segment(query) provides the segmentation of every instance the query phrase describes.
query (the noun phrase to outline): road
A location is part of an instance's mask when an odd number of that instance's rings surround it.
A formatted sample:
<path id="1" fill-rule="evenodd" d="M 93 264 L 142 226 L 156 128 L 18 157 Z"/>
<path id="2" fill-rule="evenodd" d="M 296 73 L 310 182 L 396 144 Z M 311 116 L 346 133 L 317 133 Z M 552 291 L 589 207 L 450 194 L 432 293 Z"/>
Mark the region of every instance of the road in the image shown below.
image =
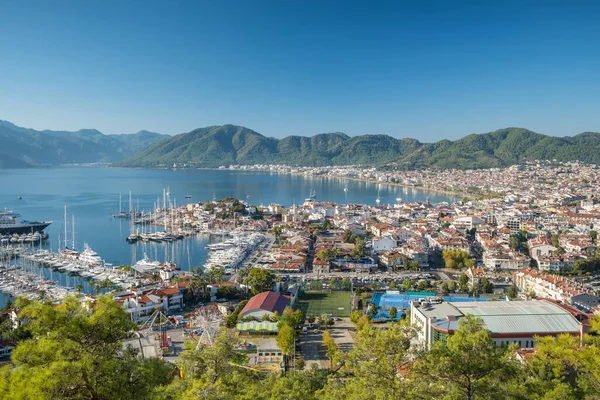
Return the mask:
<path id="1" fill-rule="evenodd" d="M 322 338 L 322 332 L 320 331 L 316 335 L 311 329 L 306 333 L 301 333 L 299 344 L 301 347 L 301 353 L 305 362 L 305 369 L 311 369 L 312 365 L 315 364 L 320 368 L 326 367 L 327 359 L 323 345 Z"/>
<path id="2" fill-rule="evenodd" d="M 301 348 L 301 353 L 304 359 L 306 369 L 310 369 L 313 364 L 317 365 L 321 368 L 330 368 L 329 361 L 323 345 L 323 335 L 320 329 L 316 335 L 313 331 L 314 327 L 307 332 L 301 334 L 299 344 Z M 340 350 L 346 352 L 351 350 L 355 342 L 354 338 L 351 334 L 351 330 L 354 329 L 354 325 L 346 318 L 341 321 L 336 321 L 334 325 L 329 330 L 332 337 Z"/>
<path id="3" fill-rule="evenodd" d="M 354 329 L 354 324 L 349 321 L 349 319 L 344 319 L 341 321 L 336 321 L 334 325 L 330 328 L 330 332 L 332 337 L 340 350 L 344 352 L 351 350 L 355 342 L 354 338 L 351 334 L 351 330 Z"/>

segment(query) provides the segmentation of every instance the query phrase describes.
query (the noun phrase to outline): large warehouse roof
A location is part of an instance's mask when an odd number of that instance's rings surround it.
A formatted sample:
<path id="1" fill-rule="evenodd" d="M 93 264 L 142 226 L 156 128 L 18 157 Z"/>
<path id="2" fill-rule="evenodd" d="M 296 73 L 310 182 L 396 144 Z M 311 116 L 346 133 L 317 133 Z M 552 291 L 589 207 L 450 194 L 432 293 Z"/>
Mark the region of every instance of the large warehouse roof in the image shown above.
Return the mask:
<path id="1" fill-rule="evenodd" d="M 534 301 L 492 302 L 459 302 L 450 304 L 464 315 L 470 314 L 481 318 L 485 326 L 492 333 L 555 333 L 559 332 L 570 333 L 579 332 L 580 326 L 577 320 L 567 311 L 555 304 L 542 300 Z"/>

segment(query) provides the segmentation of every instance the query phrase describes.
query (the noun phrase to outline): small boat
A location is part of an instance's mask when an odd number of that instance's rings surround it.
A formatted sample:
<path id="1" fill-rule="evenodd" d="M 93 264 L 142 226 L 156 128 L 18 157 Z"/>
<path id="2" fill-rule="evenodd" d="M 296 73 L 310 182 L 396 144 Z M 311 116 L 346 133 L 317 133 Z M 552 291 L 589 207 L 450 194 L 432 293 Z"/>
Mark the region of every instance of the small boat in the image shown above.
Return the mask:
<path id="1" fill-rule="evenodd" d="M 22 196 L 18 196 L 18 200 L 22 200 L 23 199 Z"/>
<path id="2" fill-rule="evenodd" d="M 342 190 L 344 190 L 344 192 L 348 192 L 348 188 L 346 187 Z"/>
<path id="3" fill-rule="evenodd" d="M 185 197 L 186 199 L 190 199 L 192 196 L 188 193 Z"/>

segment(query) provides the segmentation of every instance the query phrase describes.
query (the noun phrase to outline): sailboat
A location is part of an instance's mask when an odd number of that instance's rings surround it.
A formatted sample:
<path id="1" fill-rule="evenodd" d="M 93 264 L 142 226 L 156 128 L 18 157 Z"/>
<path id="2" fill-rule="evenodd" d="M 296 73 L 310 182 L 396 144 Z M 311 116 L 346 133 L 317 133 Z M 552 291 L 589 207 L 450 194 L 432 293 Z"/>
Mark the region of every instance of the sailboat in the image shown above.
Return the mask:
<path id="1" fill-rule="evenodd" d="M 310 202 L 314 202 L 316 199 L 316 192 L 313 190 L 312 190 L 309 195 L 309 197 L 305 199 L 305 202 L 310 203 Z"/>
<path id="2" fill-rule="evenodd" d="M 132 205 L 132 193 L 130 189 L 129 194 L 129 211 L 123 211 L 122 206 L 122 196 L 120 192 L 119 195 L 119 213 L 117 214 L 112 214 L 113 218 L 133 219 L 141 217 L 141 213 L 139 213 L 136 209 L 134 212 Z"/>
<path id="3" fill-rule="evenodd" d="M 63 244 L 64 248 L 60 250 L 60 237 L 59 240 L 59 249 L 58 251 L 60 255 L 66 258 L 71 260 L 75 260 L 79 259 L 80 253 L 75 250 L 75 240 L 74 219 L 74 215 L 72 215 L 72 245 L 70 249 L 68 245 L 67 228 L 67 208 L 65 204 L 64 209 L 64 227 Z"/>

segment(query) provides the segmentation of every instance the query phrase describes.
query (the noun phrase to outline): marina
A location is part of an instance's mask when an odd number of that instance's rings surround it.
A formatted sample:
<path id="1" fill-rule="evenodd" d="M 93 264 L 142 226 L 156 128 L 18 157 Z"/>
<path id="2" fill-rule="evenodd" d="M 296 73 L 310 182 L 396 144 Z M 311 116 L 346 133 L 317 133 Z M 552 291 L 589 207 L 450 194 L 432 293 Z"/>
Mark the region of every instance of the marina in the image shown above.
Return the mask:
<path id="1" fill-rule="evenodd" d="M 146 256 L 150 263 L 164 264 L 169 262 L 177 265 L 179 274 L 197 267 L 227 266 L 235 265 L 242 249 L 208 246 L 233 239 L 226 234 L 233 232 L 245 233 L 247 221 L 231 225 L 221 225 L 199 215 L 194 215 L 194 220 L 204 222 L 191 225 L 187 205 L 191 198 L 200 202 L 231 196 L 244 199 L 253 204 L 276 204 L 289 205 L 303 201 L 309 194 L 318 193 L 319 197 L 341 202 L 374 202 L 379 191 L 382 205 L 400 196 L 407 201 L 431 196 L 432 201 L 440 201 L 445 198 L 416 190 L 362 182 L 262 172 L 191 170 L 135 170 L 95 167 L 79 168 L 65 167 L 30 170 L 15 170 L 8 174 L 0 174 L 0 184 L 13 189 L 0 195 L 0 204 L 33 220 L 42 221 L 63 221 L 47 225 L 39 239 L 30 229 L 15 236 L 11 233 L 1 233 L 0 258 L 5 265 L 9 261 L 9 274 L 21 274 L 24 268 L 40 278 L 71 290 L 81 284 L 83 293 L 95 294 L 97 281 L 108 278 L 125 281 L 117 286 L 125 286 L 132 277 L 115 270 L 121 265 L 134 265 Z M 86 245 L 104 261 L 104 267 L 83 265 L 81 261 L 57 256 L 62 252 L 84 253 Z M 64 204 L 78 217 L 76 225 L 68 217 L 65 223 Z M 76 192 L 65 192 L 62 188 L 74 186 L 80 189 Z M 131 207 L 123 194 L 131 192 Z M 0 292 L 0 306 L 8 298 Z M 87 251 L 82 259 L 89 260 Z M 35 255 L 36 260 L 26 259 Z"/>
<path id="2" fill-rule="evenodd" d="M 208 260 L 204 266 L 205 269 L 218 268 L 223 268 L 226 272 L 235 272 L 245 259 L 255 251 L 258 246 L 266 240 L 266 236 L 258 233 L 233 233 L 230 238 L 222 242 L 209 245 L 207 247 L 210 251 Z"/>

